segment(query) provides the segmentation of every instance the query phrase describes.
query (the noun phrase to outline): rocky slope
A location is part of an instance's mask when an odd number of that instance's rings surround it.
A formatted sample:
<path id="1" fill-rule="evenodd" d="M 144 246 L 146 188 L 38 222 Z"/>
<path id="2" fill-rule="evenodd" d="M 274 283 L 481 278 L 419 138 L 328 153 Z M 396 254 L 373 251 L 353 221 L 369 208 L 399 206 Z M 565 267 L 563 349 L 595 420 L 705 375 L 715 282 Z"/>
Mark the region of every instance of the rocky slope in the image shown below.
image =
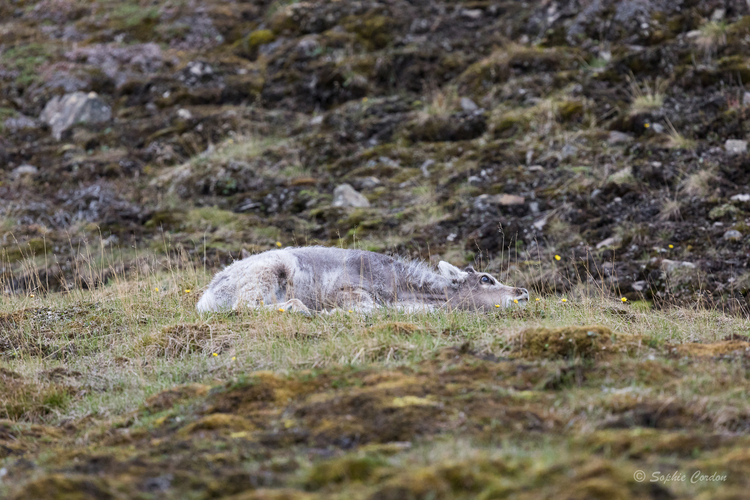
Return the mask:
<path id="1" fill-rule="evenodd" d="M 140 252 L 180 252 L 213 266 L 279 244 L 343 244 L 428 258 L 438 256 L 458 264 L 475 260 L 538 292 L 565 291 L 581 280 L 632 299 L 709 304 L 732 310 L 745 309 L 750 285 L 748 266 L 749 157 L 750 5 L 739 0 L 545 2 L 325 1 L 103 1 L 46 0 L 3 2 L 0 8 L 0 209 L 3 285 L 6 291 L 93 285 L 108 279 L 106 253 L 118 254 L 118 267 L 133 268 Z M 357 203 L 334 202 L 334 190 L 345 182 L 368 199 Z M 63 107 L 77 91 L 78 108 Z"/>

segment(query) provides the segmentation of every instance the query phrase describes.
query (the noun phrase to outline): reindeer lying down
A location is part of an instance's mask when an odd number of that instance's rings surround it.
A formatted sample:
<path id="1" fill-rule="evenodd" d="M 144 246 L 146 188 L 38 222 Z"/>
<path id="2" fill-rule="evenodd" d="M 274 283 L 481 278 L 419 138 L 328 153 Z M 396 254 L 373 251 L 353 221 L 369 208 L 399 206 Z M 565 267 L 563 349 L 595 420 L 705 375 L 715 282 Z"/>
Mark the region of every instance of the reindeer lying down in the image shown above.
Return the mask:
<path id="1" fill-rule="evenodd" d="M 394 307 L 409 311 L 443 308 L 467 310 L 486 310 L 526 303 L 530 297 L 526 289 L 505 286 L 488 274 L 475 271 L 471 266 L 462 270 L 441 260 L 437 273 L 421 262 L 410 262 L 367 251 L 320 247 L 304 247 L 269 251 L 235 262 L 217 274 L 197 304 L 197 310 L 202 312 L 234 310 L 243 307 L 285 309 L 309 314 L 313 311 L 324 312 L 339 309 L 367 312 L 379 307 Z"/>

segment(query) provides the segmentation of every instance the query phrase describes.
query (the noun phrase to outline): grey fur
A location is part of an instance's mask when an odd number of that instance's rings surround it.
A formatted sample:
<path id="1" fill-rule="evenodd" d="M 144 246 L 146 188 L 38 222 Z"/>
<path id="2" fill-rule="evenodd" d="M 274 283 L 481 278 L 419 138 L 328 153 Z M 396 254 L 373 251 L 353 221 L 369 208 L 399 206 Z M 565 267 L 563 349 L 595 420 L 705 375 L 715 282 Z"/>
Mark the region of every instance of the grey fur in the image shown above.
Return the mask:
<path id="1" fill-rule="evenodd" d="M 462 271 L 449 263 L 440 261 L 437 273 L 421 262 L 409 261 L 367 251 L 322 247 L 302 247 L 269 251 L 235 262 L 217 274 L 197 304 L 197 309 L 202 312 L 264 307 L 288 309 L 308 314 L 312 311 L 328 311 L 338 309 L 369 311 L 378 307 L 395 307 L 406 310 L 431 310 L 442 307 L 467 310 L 486 310 L 526 303 L 529 297 L 528 290 L 505 286 L 489 275 L 468 267 Z"/>

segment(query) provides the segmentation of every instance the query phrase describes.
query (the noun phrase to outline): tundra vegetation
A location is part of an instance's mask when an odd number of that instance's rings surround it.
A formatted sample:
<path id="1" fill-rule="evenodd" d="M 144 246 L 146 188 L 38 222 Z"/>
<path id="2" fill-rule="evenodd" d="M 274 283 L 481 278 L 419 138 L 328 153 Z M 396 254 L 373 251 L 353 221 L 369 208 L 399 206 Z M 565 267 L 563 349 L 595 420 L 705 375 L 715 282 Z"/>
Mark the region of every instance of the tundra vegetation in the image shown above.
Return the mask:
<path id="1" fill-rule="evenodd" d="M 455 498 L 745 498 L 750 484 L 748 374 L 749 218 L 750 8 L 745 0 L 672 2 L 338 1 L 17 0 L 0 2 L 0 498 L 450 499 Z M 481 314 L 442 310 L 423 315 L 394 311 L 307 317 L 270 310 L 198 315 L 197 298 L 215 272 L 239 257 L 273 248 L 314 244 L 369 250 L 479 269 L 532 293 L 529 306 Z M 70 126 L 57 137 L 39 118 L 51 98 L 95 91 L 102 122 Z M 650 481 L 656 472 L 686 474 L 686 481 Z M 342 184 L 357 203 L 333 199 Z M 690 481 L 695 472 L 722 480 Z"/>

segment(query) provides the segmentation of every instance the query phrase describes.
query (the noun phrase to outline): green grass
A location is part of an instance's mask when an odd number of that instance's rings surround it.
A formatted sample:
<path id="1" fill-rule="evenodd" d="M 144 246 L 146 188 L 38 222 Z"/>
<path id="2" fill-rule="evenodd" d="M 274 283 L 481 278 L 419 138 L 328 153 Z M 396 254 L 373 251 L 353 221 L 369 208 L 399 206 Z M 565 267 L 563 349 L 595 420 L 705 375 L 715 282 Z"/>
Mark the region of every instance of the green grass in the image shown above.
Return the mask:
<path id="1" fill-rule="evenodd" d="M 17 73 L 14 83 L 18 88 L 26 88 L 37 80 L 40 67 L 45 64 L 51 59 L 52 55 L 48 46 L 38 43 L 32 43 L 30 44 L 16 46 L 3 51 L 0 55 L 0 63 L 8 71 Z"/>

